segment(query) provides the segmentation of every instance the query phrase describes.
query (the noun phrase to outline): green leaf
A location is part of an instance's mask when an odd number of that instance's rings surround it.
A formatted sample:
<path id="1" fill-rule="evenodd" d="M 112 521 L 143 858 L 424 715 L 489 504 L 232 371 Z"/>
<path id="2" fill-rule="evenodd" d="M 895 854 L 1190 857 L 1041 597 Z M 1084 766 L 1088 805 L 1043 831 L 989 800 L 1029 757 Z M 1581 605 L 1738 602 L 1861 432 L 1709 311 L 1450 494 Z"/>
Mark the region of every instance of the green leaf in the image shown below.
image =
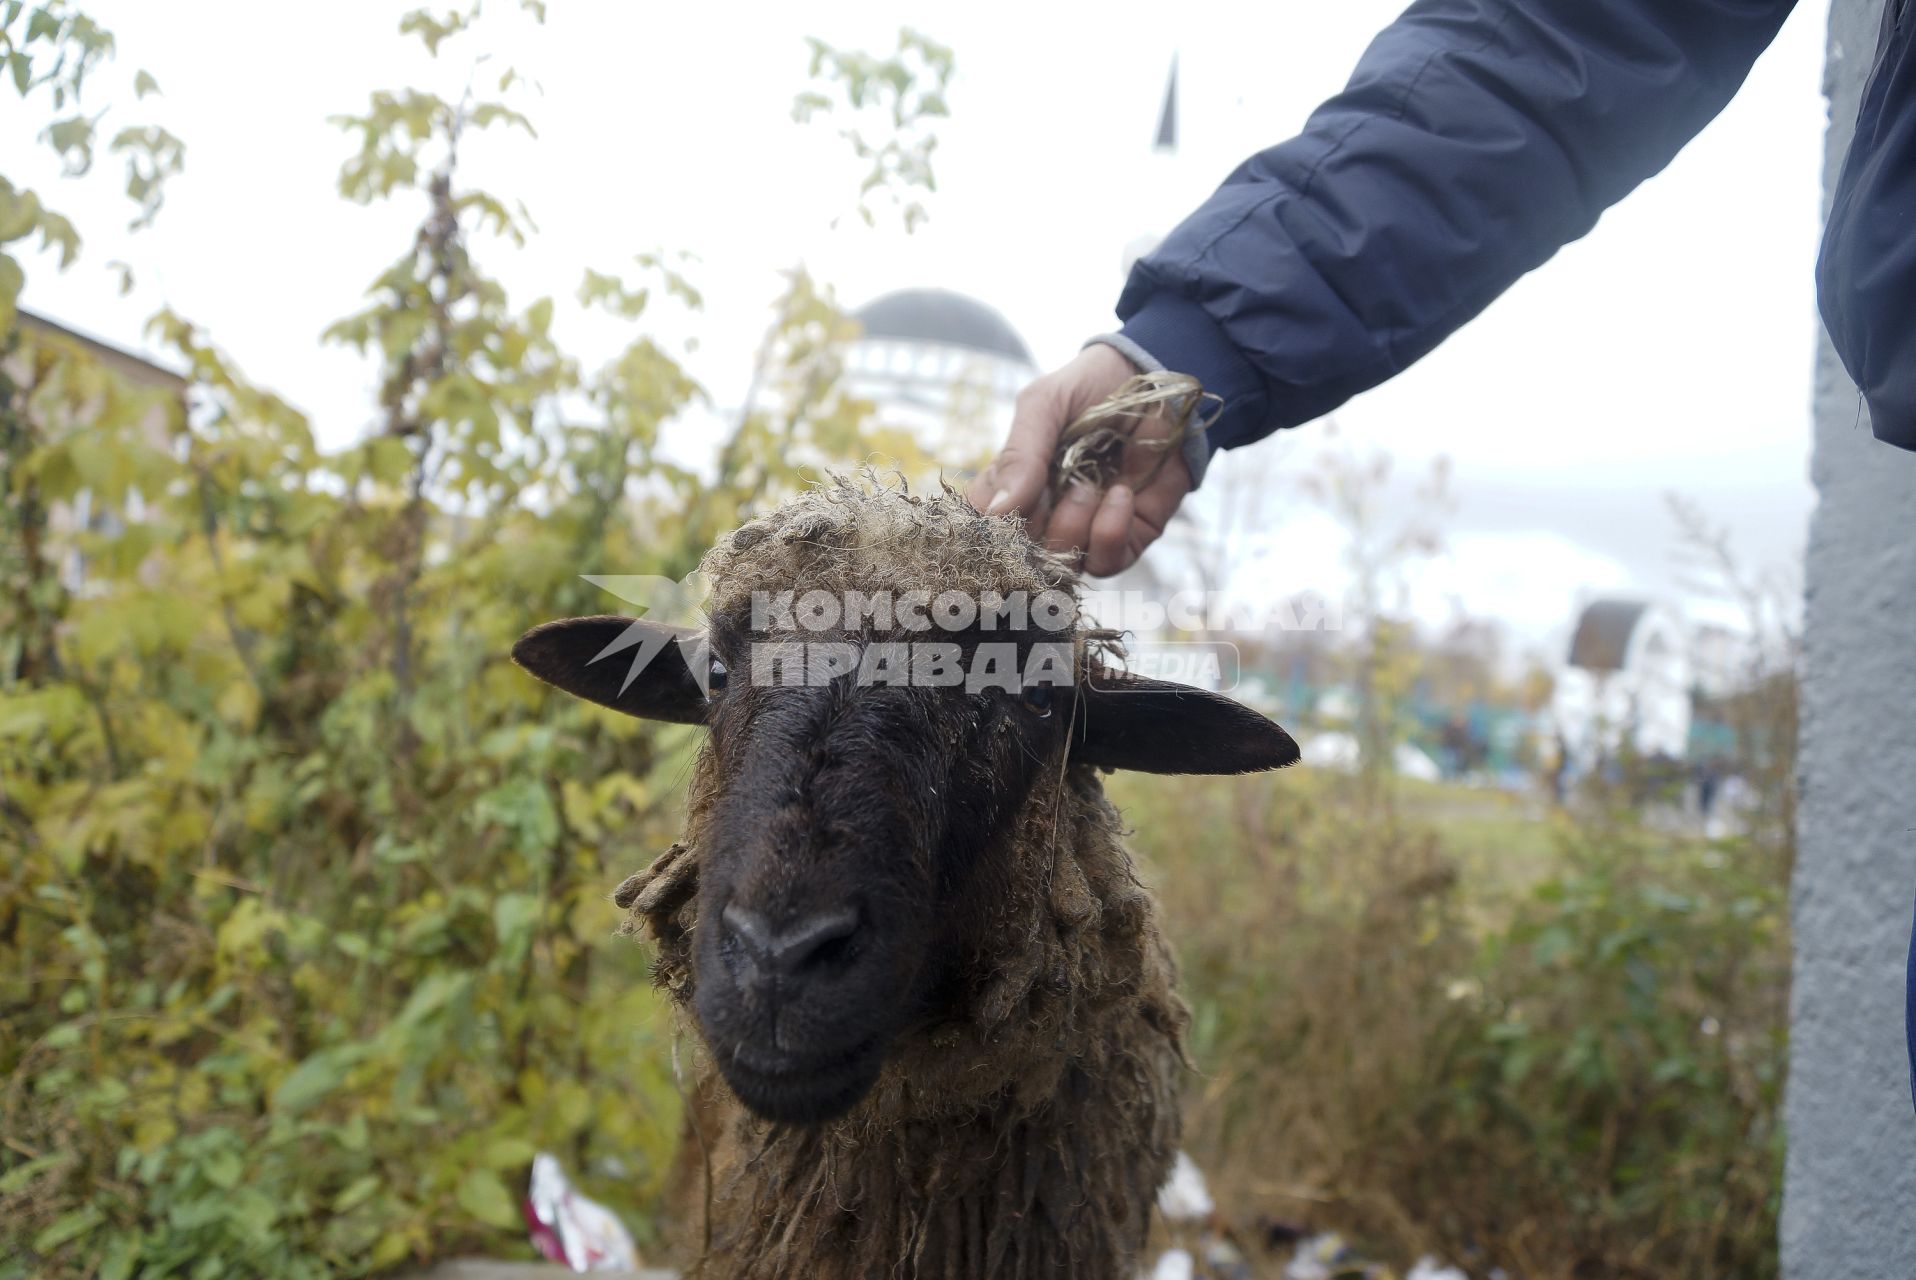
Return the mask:
<path id="1" fill-rule="evenodd" d="M 280 1218 L 282 1210 L 281 1203 L 253 1186 L 241 1188 L 232 1194 L 226 1207 L 226 1216 L 231 1223 L 255 1239 L 263 1239 L 267 1237 L 273 1224 Z"/>
<path id="2" fill-rule="evenodd" d="M 74 1157 L 72 1152 L 54 1152 L 27 1161 L 7 1171 L 4 1175 L 0 1175 L 0 1194 L 12 1194 L 21 1191 L 44 1174 L 71 1162 Z"/>
<path id="3" fill-rule="evenodd" d="M 1504 1085 L 1513 1088 L 1519 1086 L 1528 1076 L 1536 1060 L 1536 1049 L 1530 1043 L 1519 1043 L 1504 1060 L 1501 1067 L 1501 1075 Z"/>
<path id="4" fill-rule="evenodd" d="M 142 1241 L 139 1234 L 121 1234 L 113 1238 L 104 1254 L 97 1280 L 128 1280 L 139 1257 Z"/>
<path id="5" fill-rule="evenodd" d="M 32 1248 L 39 1253 L 50 1253 L 65 1244 L 89 1233 L 106 1220 L 104 1212 L 94 1205 L 86 1205 L 57 1219 L 34 1238 Z"/>
<path id="6" fill-rule="evenodd" d="M 136 72 L 134 80 L 134 90 L 137 98 L 142 99 L 151 94 L 159 94 L 160 90 L 157 81 L 150 73 L 143 69 Z"/>
<path id="7" fill-rule="evenodd" d="M 367 1174 L 353 1181 L 335 1197 L 331 1207 L 336 1214 L 344 1214 L 369 1199 L 381 1186 L 381 1178 L 376 1174 Z"/>
<path id="8" fill-rule="evenodd" d="M 40 224 L 42 206 L 36 193 L 30 190 L 18 189 L 0 179 L 0 244 L 26 236 Z"/>
<path id="9" fill-rule="evenodd" d="M 560 837 L 560 825 L 547 788 L 535 779 L 522 777 L 504 783 L 479 796 L 472 807 L 475 822 L 495 824 L 515 833 L 518 846 L 529 854 L 538 854 L 548 850 Z"/>
<path id="10" fill-rule="evenodd" d="M 428 321 L 426 314 L 419 310 L 405 310 L 382 316 L 379 325 L 380 344 L 388 357 L 396 357 L 412 348 L 425 333 Z"/>
<path id="11" fill-rule="evenodd" d="M 390 436 L 380 436 L 370 440 L 366 446 L 366 469 L 372 478 L 384 484 L 396 486 L 404 480 L 415 464 L 415 456 L 405 440 Z"/>
<path id="12" fill-rule="evenodd" d="M 533 332 L 542 335 L 549 331 L 553 313 L 553 300 L 549 297 L 542 297 L 528 307 L 526 313 L 526 324 Z"/>
<path id="13" fill-rule="evenodd" d="M 238 1153 L 230 1149 L 221 1149 L 208 1156 L 200 1165 L 200 1171 L 207 1180 L 223 1190 L 230 1190 L 237 1186 L 244 1171 L 244 1165 Z"/>
<path id="14" fill-rule="evenodd" d="M 273 1103 L 276 1110 L 296 1112 L 318 1101 L 340 1085 L 350 1069 L 366 1056 L 369 1051 L 365 1045 L 348 1043 L 322 1049 L 309 1056 L 282 1081 L 274 1094 Z"/>
<path id="15" fill-rule="evenodd" d="M 482 1168 L 475 1168 L 468 1171 L 459 1184 L 456 1195 L 457 1203 L 475 1218 L 492 1226 L 507 1229 L 519 1226 L 520 1216 L 513 1198 L 498 1174 Z"/>
<path id="16" fill-rule="evenodd" d="M 540 914 L 541 900 L 537 895 L 518 893 L 502 894 L 495 902 L 493 912 L 497 943 L 502 950 L 514 950 L 531 931 Z"/>
<path id="17" fill-rule="evenodd" d="M 1574 940 L 1569 929 L 1561 924 L 1554 924 L 1545 928 L 1539 935 L 1533 947 L 1533 952 L 1536 962 L 1541 966 L 1547 967 L 1553 965 L 1571 952 L 1574 946 Z"/>
<path id="18" fill-rule="evenodd" d="M 472 986 L 474 974 L 441 970 L 430 974 L 420 982 L 387 1030 L 403 1035 L 418 1024 L 465 995 Z"/>
<path id="19" fill-rule="evenodd" d="M 85 116 L 76 115 L 55 121 L 47 126 L 42 136 L 60 155 L 71 173 L 85 173 L 91 164 L 94 135 L 93 120 Z"/>
<path id="20" fill-rule="evenodd" d="M 18 263 L 9 255 L 0 252 L 0 334 L 4 334 L 13 328 L 17 312 L 17 298 L 24 284 L 24 274 Z"/>
<path id="21" fill-rule="evenodd" d="M 443 19 L 437 19 L 424 9 L 418 9 L 403 16 L 399 28 L 401 35 L 416 34 L 420 36 L 430 55 L 436 57 L 442 42 L 467 28 L 471 18 L 456 12 L 450 13 Z"/>
<path id="22" fill-rule="evenodd" d="M 63 271 L 77 259 L 81 239 L 69 219 L 48 209 L 43 212 L 39 222 L 42 251 L 57 246 L 60 251 L 59 266 Z"/>
<path id="23" fill-rule="evenodd" d="M 533 1144 L 522 1138 L 506 1137 L 496 1139 L 489 1143 L 485 1152 L 485 1163 L 487 1167 L 497 1170 L 524 1168 L 530 1165 L 536 1154 Z"/>

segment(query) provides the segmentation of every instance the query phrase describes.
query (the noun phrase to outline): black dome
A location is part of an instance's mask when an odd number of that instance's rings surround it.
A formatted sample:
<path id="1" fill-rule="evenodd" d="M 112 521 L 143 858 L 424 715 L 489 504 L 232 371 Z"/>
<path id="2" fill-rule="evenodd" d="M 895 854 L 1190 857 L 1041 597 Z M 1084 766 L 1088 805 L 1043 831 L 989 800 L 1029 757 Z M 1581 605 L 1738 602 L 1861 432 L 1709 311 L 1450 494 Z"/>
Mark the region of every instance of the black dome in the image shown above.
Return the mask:
<path id="1" fill-rule="evenodd" d="M 1030 364 L 1033 360 L 1025 344 L 1004 316 L 993 308 L 963 294 L 944 289 L 922 288 L 901 290 L 880 296 L 854 313 L 866 337 L 940 343 L 969 348 Z"/>
<path id="2" fill-rule="evenodd" d="M 1569 658 L 1569 665 L 1597 672 L 1612 672 L 1622 669 L 1633 632 L 1650 607 L 1645 601 L 1609 598 L 1594 601 L 1585 607 L 1573 636 Z"/>

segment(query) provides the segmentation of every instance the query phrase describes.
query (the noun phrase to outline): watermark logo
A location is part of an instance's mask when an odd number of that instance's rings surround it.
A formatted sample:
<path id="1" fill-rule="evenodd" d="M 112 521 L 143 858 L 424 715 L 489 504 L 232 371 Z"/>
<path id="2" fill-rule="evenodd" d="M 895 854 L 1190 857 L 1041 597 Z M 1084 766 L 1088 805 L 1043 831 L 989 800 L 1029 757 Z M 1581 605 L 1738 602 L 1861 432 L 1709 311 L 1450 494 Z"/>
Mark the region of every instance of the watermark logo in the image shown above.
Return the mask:
<path id="1" fill-rule="evenodd" d="M 1111 692 L 1127 692 L 1136 689 L 1131 680 L 1142 679 L 1195 687 L 1222 693 L 1236 689 L 1242 678 L 1242 655 L 1237 645 L 1227 641 L 1147 641 L 1128 644 L 1121 668 L 1092 668 L 1085 673 L 1088 687 Z"/>
<path id="2" fill-rule="evenodd" d="M 635 607 L 640 617 L 589 661 L 593 663 L 627 650 L 633 651 L 619 691 L 622 695 L 667 645 L 676 645 L 687 668 L 705 696 L 711 696 L 711 648 L 704 624 L 704 606 L 711 593 L 709 581 L 697 569 L 678 581 L 659 575 L 581 575 L 586 580 Z"/>
<path id="3" fill-rule="evenodd" d="M 840 596 L 821 590 L 752 593 L 751 624 L 753 631 L 781 632 L 854 630 L 865 626 L 875 631 L 1024 632 L 1068 633 L 1080 615 L 1076 599 L 1066 591 L 987 593 L 976 596 L 952 588 L 934 593 L 928 590 L 862 592 L 854 590 Z"/>
<path id="4" fill-rule="evenodd" d="M 1011 642 L 983 642 L 968 647 L 949 641 L 771 641 L 751 645 L 751 683 L 759 687 L 823 686 L 848 677 L 858 687 L 962 688 L 970 694 L 994 688 L 1008 693 L 1039 687 L 1065 687 L 1074 683 L 1075 647 L 1071 641 L 1045 641 L 1022 646 Z"/>
<path id="5" fill-rule="evenodd" d="M 1342 629 L 1341 609 L 1324 597 L 1306 596 L 1258 605 L 1213 592 L 1087 591 L 1082 598 L 1063 590 L 970 593 L 954 589 L 833 593 L 794 589 L 753 591 L 749 602 L 752 643 L 743 676 L 759 687 L 821 686 L 848 679 L 858 686 L 962 687 L 971 692 L 1068 685 L 1077 679 L 1076 635 L 1081 622 L 1129 636 L 1121 669 L 1092 669 L 1083 676 L 1092 687 L 1124 692 L 1137 677 L 1228 692 L 1240 682 L 1243 658 L 1236 642 L 1217 639 L 1158 639 L 1168 630 L 1206 635 Z M 678 581 L 657 575 L 586 575 L 586 579 L 636 608 L 641 617 L 593 657 L 594 662 L 629 652 L 623 693 L 668 646 L 675 646 L 701 691 L 710 696 L 715 665 L 703 617 L 712 586 L 697 571 Z M 846 634 L 905 638 L 853 640 Z M 967 643 L 936 637 L 964 633 Z"/>

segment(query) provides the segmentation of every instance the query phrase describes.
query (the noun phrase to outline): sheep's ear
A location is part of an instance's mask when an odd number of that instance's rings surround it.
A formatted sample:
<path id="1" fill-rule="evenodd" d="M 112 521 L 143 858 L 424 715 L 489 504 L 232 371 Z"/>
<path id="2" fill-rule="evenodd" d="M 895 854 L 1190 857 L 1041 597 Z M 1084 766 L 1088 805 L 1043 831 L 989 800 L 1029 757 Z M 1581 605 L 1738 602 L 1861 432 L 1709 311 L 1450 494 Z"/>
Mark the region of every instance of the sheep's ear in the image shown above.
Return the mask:
<path id="1" fill-rule="evenodd" d="M 1080 689 L 1071 748 L 1072 761 L 1110 768 L 1165 774 L 1234 774 L 1268 770 L 1292 765 L 1301 757 L 1297 744 L 1285 730 L 1261 714 L 1222 695 L 1184 685 L 1102 671 Z"/>
<path id="2" fill-rule="evenodd" d="M 707 696 L 689 668 L 681 641 L 698 635 L 689 629 L 612 615 L 561 620 L 537 626 L 520 638 L 511 651 L 514 661 L 537 678 L 566 692 L 631 716 L 680 723 L 703 723 L 707 707 Z M 635 658 L 644 662 L 635 675 L 632 670 Z"/>

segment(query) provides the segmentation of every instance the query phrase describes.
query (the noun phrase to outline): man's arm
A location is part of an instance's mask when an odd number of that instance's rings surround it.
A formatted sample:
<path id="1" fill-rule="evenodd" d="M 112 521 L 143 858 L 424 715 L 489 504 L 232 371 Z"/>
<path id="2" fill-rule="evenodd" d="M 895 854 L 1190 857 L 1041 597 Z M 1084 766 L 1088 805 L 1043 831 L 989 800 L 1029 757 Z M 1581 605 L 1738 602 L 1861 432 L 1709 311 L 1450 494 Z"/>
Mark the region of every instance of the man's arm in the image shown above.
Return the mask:
<path id="1" fill-rule="evenodd" d="M 1587 234 L 1603 211 L 1660 169 L 1727 104 L 1793 7 L 1794 0 L 1419 0 L 1371 45 L 1345 90 L 1315 112 L 1300 136 L 1249 159 L 1153 253 L 1138 263 L 1118 304 L 1124 335 L 1169 368 L 1193 374 L 1227 400 L 1210 445 L 1226 448 L 1316 417 L 1408 367 L 1565 244 Z"/>
<path id="2" fill-rule="evenodd" d="M 1253 156 L 1134 270 L 1117 307 L 1124 324 L 1113 346 L 1198 378 L 1225 402 L 1204 446 L 1186 452 L 1190 484 L 1200 480 L 1208 454 L 1317 417 L 1411 365 L 1564 244 L 1587 233 L 1602 212 L 1660 169 L 1729 101 L 1793 7 L 1794 0 L 1418 0 L 1368 49 L 1345 90 L 1316 111 L 1298 137 Z M 973 488 L 974 501 L 1026 512 L 1054 546 L 1085 548 L 1099 505 L 1095 495 L 1057 495 L 1047 514 L 1042 465 L 1061 426 L 1057 408 L 1110 390 L 1081 384 L 1110 362 L 1076 362 L 1040 381 L 1022 404 L 1005 451 Z M 1134 557 L 1135 535 L 1088 559 L 1093 572 L 1113 572 Z"/>

